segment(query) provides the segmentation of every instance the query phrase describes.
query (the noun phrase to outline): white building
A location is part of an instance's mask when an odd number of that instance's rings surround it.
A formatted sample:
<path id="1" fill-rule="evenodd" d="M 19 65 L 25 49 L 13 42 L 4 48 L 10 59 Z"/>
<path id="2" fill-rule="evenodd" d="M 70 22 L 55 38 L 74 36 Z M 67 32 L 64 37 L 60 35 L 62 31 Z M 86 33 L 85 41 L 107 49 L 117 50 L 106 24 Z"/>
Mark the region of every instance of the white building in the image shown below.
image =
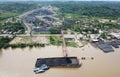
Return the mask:
<path id="1" fill-rule="evenodd" d="M 120 32 L 118 33 L 111 33 L 109 34 L 113 37 L 111 38 L 115 38 L 120 39 Z"/>

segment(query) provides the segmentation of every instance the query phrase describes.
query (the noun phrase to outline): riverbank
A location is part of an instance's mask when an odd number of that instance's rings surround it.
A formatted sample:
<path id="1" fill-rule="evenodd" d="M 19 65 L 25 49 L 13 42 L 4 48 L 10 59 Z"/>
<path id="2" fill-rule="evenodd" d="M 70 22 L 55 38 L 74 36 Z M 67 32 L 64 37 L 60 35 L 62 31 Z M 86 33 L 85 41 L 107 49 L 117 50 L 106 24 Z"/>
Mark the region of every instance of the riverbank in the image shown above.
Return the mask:
<path id="1" fill-rule="evenodd" d="M 35 65 L 36 59 L 39 58 L 57 57 L 62 57 L 63 55 L 62 51 L 62 47 L 52 46 L 47 46 L 43 48 L 29 48 L 29 47 L 22 49 L 19 48 L 15 49 L 10 48 L 6 49 L 2 49 L 0 53 L 0 77 L 74 77 L 72 76 L 77 77 L 119 77 L 120 75 L 119 70 L 120 72 L 120 66 L 119 68 L 120 62 L 120 51 L 119 51 L 120 49 L 115 49 L 115 52 L 105 53 L 99 49 L 97 48 L 95 48 L 89 44 L 81 48 L 79 48 L 67 47 L 69 57 L 70 56 L 77 56 L 79 59 L 81 63 L 82 61 L 82 66 L 79 68 L 52 68 L 44 73 L 40 74 L 34 74 L 33 70 Z M 80 59 L 83 57 L 85 57 L 85 60 Z M 91 57 L 95 57 L 94 58 L 92 61 Z"/>

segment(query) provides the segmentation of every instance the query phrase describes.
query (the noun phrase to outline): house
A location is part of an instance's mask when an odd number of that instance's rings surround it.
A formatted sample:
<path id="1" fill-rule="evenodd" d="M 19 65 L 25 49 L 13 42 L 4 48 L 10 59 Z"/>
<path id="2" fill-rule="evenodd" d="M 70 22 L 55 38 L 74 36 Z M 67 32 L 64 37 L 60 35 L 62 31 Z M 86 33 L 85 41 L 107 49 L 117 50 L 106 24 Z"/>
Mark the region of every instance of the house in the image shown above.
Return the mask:
<path id="1" fill-rule="evenodd" d="M 75 35 L 64 35 L 65 40 L 70 41 L 75 41 Z"/>
<path id="2" fill-rule="evenodd" d="M 100 35 L 92 34 L 91 33 L 90 37 L 93 43 L 94 42 L 98 42 L 99 40 L 98 39 Z"/>
<path id="3" fill-rule="evenodd" d="M 111 37 L 116 39 L 120 39 L 120 32 L 118 33 L 110 33 Z"/>

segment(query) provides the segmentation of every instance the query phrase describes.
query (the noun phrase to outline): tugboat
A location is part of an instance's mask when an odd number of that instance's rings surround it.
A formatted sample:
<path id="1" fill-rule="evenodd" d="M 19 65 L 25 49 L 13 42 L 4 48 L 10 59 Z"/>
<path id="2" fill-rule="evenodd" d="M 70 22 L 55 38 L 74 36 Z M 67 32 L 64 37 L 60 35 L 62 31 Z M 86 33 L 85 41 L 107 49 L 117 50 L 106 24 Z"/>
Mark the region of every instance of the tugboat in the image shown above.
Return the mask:
<path id="1" fill-rule="evenodd" d="M 34 71 L 36 74 L 44 72 L 49 69 L 49 66 L 45 65 L 47 64 L 42 64 L 44 65 L 41 65 L 41 67 L 35 68 Z"/>

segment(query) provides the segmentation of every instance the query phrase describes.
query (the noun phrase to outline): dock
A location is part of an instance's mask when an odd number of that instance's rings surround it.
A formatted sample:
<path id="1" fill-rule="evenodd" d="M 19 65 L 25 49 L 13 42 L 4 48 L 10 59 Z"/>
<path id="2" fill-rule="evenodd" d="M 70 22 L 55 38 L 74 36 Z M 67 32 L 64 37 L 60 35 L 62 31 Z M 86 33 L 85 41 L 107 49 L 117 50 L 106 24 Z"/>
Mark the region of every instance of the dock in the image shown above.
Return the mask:
<path id="1" fill-rule="evenodd" d="M 45 64 L 51 67 L 80 67 L 81 63 L 80 65 L 78 58 L 77 60 L 77 57 L 56 57 L 52 58 L 38 58 L 36 62 L 35 67 L 39 67 L 44 64 Z"/>

